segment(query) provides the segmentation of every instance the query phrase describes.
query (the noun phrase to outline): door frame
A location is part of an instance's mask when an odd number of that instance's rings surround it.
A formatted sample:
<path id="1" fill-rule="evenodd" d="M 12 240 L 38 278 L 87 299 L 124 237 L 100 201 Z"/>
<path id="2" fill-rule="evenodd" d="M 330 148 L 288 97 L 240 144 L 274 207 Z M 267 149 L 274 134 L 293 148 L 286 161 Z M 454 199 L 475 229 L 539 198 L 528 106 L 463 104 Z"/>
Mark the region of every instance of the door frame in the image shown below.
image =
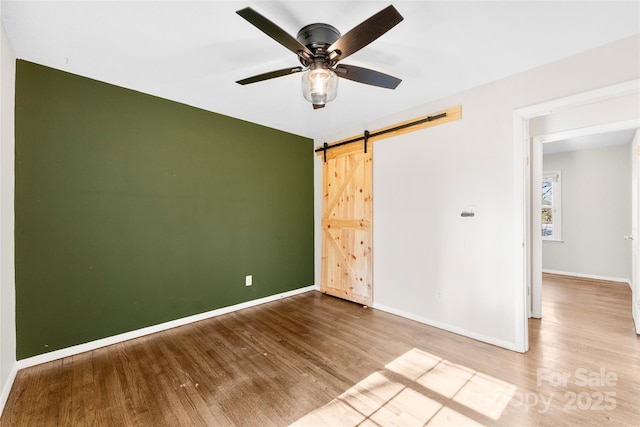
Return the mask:
<path id="1" fill-rule="evenodd" d="M 640 129 L 637 129 L 631 146 L 630 155 L 632 164 L 631 166 L 632 192 L 631 196 L 632 200 L 632 215 L 631 234 L 632 242 L 631 254 L 632 258 L 631 263 L 631 279 L 629 284 L 632 290 L 632 316 L 635 326 L 636 333 L 640 336 L 640 280 L 638 280 L 640 273 L 640 253 L 639 255 L 640 244 L 639 240 L 640 234 L 638 230 L 640 219 L 640 191 L 639 187 L 640 173 Z"/>
<path id="2" fill-rule="evenodd" d="M 514 305 L 516 309 L 515 314 L 516 335 L 515 346 L 520 351 L 527 351 L 529 347 L 528 328 L 528 318 L 532 312 L 532 274 L 533 247 L 531 235 L 532 220 L 531 216 L 532 208 L 531 196 L 532 168 L 530 155 L 532 143 L 529 128 L 529 119 L 550 114 L 554 111 L 562 110 L 608 99 L 640 92 L 640 78 L 629 81 L 521 108 L 513 111 L 514 167 L 514 237 L 513 246 L 515 251 L 519 254 L 514 270 L 516 288 Z"/>

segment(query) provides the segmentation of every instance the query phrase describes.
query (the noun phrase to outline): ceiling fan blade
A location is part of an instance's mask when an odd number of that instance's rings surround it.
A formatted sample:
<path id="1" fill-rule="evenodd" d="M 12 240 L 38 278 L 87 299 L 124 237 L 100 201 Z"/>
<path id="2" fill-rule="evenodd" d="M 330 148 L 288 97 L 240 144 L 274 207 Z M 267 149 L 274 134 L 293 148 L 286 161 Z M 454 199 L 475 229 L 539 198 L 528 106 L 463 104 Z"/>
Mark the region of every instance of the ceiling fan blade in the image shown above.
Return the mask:
<path id="1" fill-rule="evenodd" d="M 331 58 L 335 60 L 341 60 L 356 52 L 372 42 L 403 20 L 403 18 L 394 7 L 390 5 L 355 27 L 335 41 L 327 50 Z"/>
<path id="2" fill-rule="evenodd" d="M 313 56 L 312 52 L 305 46 L 278 26 L 262 15 L 251 8 L 248 7 L 235 12 L 239 15 L 289 50 L 298 55 L 302 52 L 310 57 Z"/>
<path id="3" fill-rule="evenodd" d="M 399 85 L 402 80 L 387 74 L 365 68 L 354 66 L 352 65 L 340 64 L 336 67 L 335 72 L 339 77 L 358 82 L 383 88 L 394 89 Z"/>
<path id="4" fill-rule="evenodd" d="M 235 83 L 243 85 L 249 84 L 266 80 L 288 75 L 296 73 L 303 71 L 303 67 L 297 66 L 273 71 L 257 75 L 240 80 Z"/>
<path id="5" fill-rule="evenodd" d="M 326 107 L 325 106 L 325 104 L 313 104 L 313 106 L 314 110 L 318 109 Z"/>

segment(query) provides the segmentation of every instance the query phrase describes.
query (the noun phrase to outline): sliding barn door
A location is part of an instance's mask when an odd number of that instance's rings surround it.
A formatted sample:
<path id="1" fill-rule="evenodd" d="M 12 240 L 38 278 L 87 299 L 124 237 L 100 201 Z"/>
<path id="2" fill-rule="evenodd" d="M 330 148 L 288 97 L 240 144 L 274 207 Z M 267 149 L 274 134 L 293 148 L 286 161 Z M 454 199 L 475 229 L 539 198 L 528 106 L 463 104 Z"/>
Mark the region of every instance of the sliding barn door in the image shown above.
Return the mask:
<path id="1" fill-rule="evenodd" d="M 410 132 L 462 119 L 462 106 L 457 106 L 437 113 L 421 117 L 371 132 L 365 131 L 362 137 L 349 138 L 319 147 L 314 151 L 324 158 L 323 169 L 322 232 L 322 270 L 320 288 L 322 292 L 369 306 L 372 302 L 372 250 L 373 246 L 372 227 L 373 205 L 372 194 L 373 142 Z M 364 140 L 366 136 L 368 142 L 366 151 Z"/>
<path id="2" fill-rule="evenodd" d="M 321 292 L 369 306 L 372 300 L 372 145 L 364 154 L 364 142 L 358 142 L 326 151 L 326 160 L 323 164 L 322 246 L 322 265 Z"/>

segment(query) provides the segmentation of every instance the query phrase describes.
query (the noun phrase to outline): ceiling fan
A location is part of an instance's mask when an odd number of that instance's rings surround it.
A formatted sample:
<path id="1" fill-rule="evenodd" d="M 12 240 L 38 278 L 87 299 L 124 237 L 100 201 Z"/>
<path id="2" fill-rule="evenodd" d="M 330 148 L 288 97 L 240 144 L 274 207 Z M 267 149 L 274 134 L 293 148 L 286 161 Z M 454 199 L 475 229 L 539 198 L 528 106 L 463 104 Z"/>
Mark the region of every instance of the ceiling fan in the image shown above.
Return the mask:
<path id="1" fill-rule="evenodd" d="M 261 74 L 236 81 L 240 84 L 244 85 L 305 71 L 302 77 L 303 96 L 313 104 L 314 109 L 322 108 L 337 96 L 338 77 L 383 88 L 395 89 L 402 80 L 395 77 L 369 69 L 345 64 L 337 63 L 371 43 L 404 19 L 393 6 L 388 6 L 343 35 L 334 27 L 328 24 L 316 23 L 303 27 L 294 38 L 268 19 L 249 7 L 236 11 L 239 15 L 289 50 L 296 54 L 302 66 L 291 67 Z"/>

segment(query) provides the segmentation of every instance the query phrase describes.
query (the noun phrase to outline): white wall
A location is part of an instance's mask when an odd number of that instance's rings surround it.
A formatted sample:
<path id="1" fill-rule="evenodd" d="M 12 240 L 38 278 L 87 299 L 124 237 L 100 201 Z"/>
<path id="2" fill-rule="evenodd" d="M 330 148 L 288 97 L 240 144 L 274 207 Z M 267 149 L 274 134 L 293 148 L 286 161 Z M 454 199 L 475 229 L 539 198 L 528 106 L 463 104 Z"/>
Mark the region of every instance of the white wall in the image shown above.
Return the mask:
<path id="1" fill-rule="evenodd" d="M 0 414 L 3 409 L 16 373 L 15 295 L 14 242 L 14 107 L 15 83 L 15 58 L 4 29 L 0 23 Z"/>
<path id="2" fill-rule="evenodd" d="M 631 242 L 623 239 L 624 235 L 631 233 L 631 175 L 628 144 L 619 146 L 546 155 L 543 158 L 544 171 L 560 170 L 562 174 L 562 242 L 543 241 L 542 270 L 605 278 L 626 282 L 630 282 L 631 270 Z"/>
<path id="3" fill-rule="evenodd" d="M 525 297 L 523 284 L 516 274 L 523 262 L 522 235 L 517 232 L 523 221 L 518 212 L 523 191 L 515 181 L 519 149 L 513 137 L 514 110 L 531 105 L 638 78 L 640 74 L 640 38 L 635 36 L 384 118 L 364 123 L 355 123 L 353 128 L 316 140 L 317 145 L 362 133 L 364 129 L 372 130 L 461 104 L 463 120 L 374 143 L 374 306 L 507 348 L 523 350 L 524 328 L 516 328 L 523 311 Z M 321 189 L 316 187 L 316 236 L 320 237 Z M 319 237 L 316 242 L 316 283 L 320 283 L 321 249 Z M 476 217 L 464 219 L 459 214 L 468 205 L 475 205 Z M 321 174 L 321 160 L 317 157 L 315 174 Z"/>

